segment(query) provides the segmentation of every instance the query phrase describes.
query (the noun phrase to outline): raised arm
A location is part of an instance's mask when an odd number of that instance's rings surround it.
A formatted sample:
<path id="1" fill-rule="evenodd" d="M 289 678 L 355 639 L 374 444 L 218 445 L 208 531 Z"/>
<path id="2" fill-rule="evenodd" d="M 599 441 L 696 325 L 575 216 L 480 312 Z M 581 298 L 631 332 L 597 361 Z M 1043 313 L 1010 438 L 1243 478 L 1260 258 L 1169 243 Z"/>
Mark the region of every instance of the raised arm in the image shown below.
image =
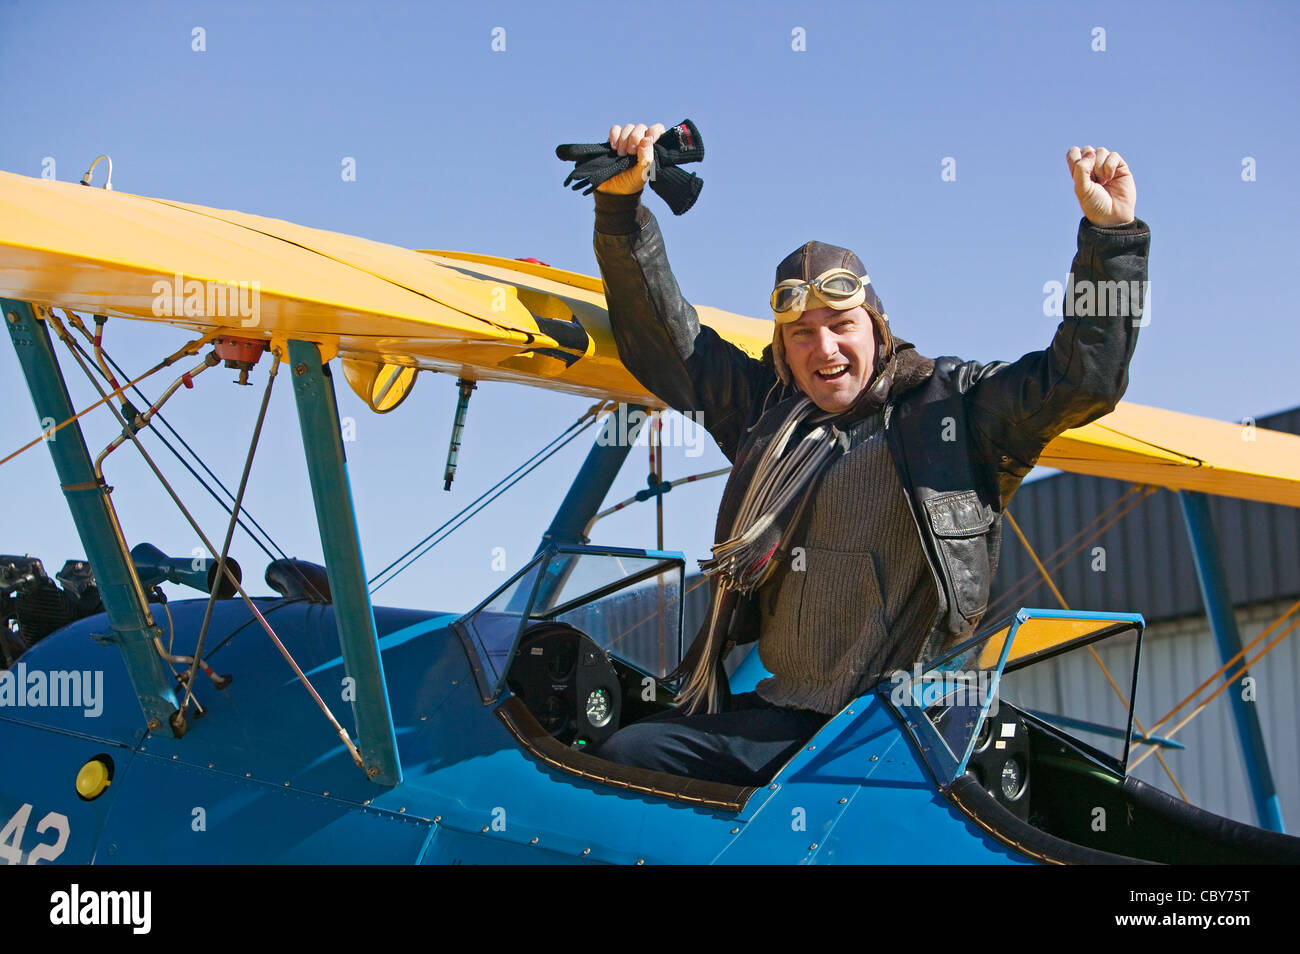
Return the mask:
<path id="1" fill-rule="evenodd" d="M 777 380 L 771 361 L 758 361 L 699 322 L 695 309 L 684 299 L 668 264 L 662 234 L 653 215 L 640 203 L 641 191 L 653 157 L 652 144 L 664 127 L 656 125 L 648 131 L 642 126 L 611 129 L 610 142 L 624 154 L 638 153 L 639 164 L 596 188 L 594 247 L 604 285 L 611 328 L 623 363 L 637 380 L 674 410 L 700 412 L 703 423 L 729 460 L 734 460 L 746 427 L 757 417 L 765 394 Z"/>
<path id="2" fill-rule="evenodd" d="M 1077 251 L 1071 267 L 1072 284 L 1066 288 L 1064 316 L 1048 349 L 1027 354 L 1016 361 L 970 367 L 975 380 L 966 392 L 974 436 L 999 463 L 1004 501 L 1034 464 L 1047 444 L 1064 430 L 1086 424 L 1113 410 L 1127 388 L 1128 366 L 1134 352 L 1145 299 L 1150 232 L 1147 224 L 1133 217 L 1136 193 L 1131 174 L 1118 153 L 1073 147 L 1067 157 L 1084 217 L 1079 224 Z"/>

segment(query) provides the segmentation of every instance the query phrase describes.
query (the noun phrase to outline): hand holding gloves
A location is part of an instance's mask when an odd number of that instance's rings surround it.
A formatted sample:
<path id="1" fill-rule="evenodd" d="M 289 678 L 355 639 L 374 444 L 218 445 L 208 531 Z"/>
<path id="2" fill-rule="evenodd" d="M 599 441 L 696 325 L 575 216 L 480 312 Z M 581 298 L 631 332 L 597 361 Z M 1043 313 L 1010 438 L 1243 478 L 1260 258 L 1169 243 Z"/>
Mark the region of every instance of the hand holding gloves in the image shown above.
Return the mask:
<path id="1" fill-rule="evenodd" d="M 675 215 L 682 215 L 692 207 L 702 189 L 703 181 L 696 175 L 680 169 L 679 164 L 702 161 L 704 150 L 699 132 L 692 120 L 686 119 L 665 132 L 654 144 L 654 157 L 649 180 L 650 187 L 667 203 Z M 563 183 L 576 191 L 585 187 L 583 194 L 591 194 L 599 184 L 636 165 L 635 155 L 619 155 L 609 142 L 589 144 L 564 144 L 556 147 L 557 158 L 577 163 Z"/>

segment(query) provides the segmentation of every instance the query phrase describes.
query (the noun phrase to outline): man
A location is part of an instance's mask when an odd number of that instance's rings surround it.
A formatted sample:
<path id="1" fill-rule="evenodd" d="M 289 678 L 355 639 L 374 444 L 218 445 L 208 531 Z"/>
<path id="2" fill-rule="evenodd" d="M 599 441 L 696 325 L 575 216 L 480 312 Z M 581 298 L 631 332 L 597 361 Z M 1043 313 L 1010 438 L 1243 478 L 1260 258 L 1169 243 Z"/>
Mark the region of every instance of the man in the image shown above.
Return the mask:
<path id="1" fill-rule="evenodd" d="M 925 358 L 894 332 L 865 268 L 853 251 L 809 241 L 779 263 L 770 300 L 775 320 L 772 346 L 757 361 L 700 323 L 670 271 L 657 221 L 639 202 L 663 125 L 612 126 L 608 140 L 620 155 L 637 155 L 637 165 L 596 187 L 595 247 L 619 354 L 636 379 L 672 408 L 696 412 L 734 466 L 720 502 L 713 559 L 703 564 L 713 583 L 710 615 L 677 674 L 686 678 L 675 709 L 623 728 L 594 754 L 625 764 L 740 785 L 764 784 L 834 714 L 885 676 L 971 634 L 984 613 L 1000 544 L 1002 509 L 1052 437 L 1108 413 L 1124 394 L 1141 312 L 1141 293 L 1124 314 L 1102 314 L 1107 281 L 1145 290 L 1149 227 L 1133 217 L 1136 192 L 1130 171 L 1118 153 L 1073 146 L 1066 156 L 1082 211 L 1070 304 L 1050 347 L 1008 364 Z M 760 659 L 772 675 L 748 693 L 730 697 L 721 661 L 733 645 L 757 639 Z"/>

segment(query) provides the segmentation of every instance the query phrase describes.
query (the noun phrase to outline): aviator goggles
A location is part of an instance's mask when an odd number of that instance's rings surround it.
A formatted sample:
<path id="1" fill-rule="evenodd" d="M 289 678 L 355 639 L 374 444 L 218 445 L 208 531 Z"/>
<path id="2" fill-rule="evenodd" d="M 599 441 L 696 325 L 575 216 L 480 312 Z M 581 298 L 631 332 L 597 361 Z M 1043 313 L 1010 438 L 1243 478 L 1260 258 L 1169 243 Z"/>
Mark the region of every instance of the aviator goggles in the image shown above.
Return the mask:
<path id="1" fill-rule="evenodd" d="M 778 324 L 794 321 L 804 312 L 824 305 L 840 311 L 848 310 L 864 303 L 866 295 L 866 285 L 870 283 L 869 276 L 859 276 L 849 269 L 835 268 L 827 271 L 810 281 L 788 279 L 778 283 L 771 296 L 771 305 Z M 814 291 L 819 302 L 810 296 Z"/>

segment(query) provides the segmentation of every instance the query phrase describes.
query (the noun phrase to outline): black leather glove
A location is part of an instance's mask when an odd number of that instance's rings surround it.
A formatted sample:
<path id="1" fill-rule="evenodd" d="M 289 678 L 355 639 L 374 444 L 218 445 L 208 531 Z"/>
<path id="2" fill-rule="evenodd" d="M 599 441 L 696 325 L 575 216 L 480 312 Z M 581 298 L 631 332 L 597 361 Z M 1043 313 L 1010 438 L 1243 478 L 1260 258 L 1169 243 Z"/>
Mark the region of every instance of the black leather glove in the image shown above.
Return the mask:
<path id="1" fill-rule="evenodd" d="M 654 145 L 654 163 L 649 187 L 667 203 L 675 215 L 682 215 L 692 207 L 702 188 L 703 182 L 698 176 L 677 168 L 680 164 L 701 161 L 704 154 L 703 142 L 698 130 L 692 121 L 686 119 L 664 133 Z M 578 163 L 563 183 L 576 191 L 585 187 L 584 195 L 592 193 L 597 185 L 636 165 L 636 155 L 620 156 L 607 141 L 595 144 L 563 144 L 556 148 L 557 158 Z"/>

